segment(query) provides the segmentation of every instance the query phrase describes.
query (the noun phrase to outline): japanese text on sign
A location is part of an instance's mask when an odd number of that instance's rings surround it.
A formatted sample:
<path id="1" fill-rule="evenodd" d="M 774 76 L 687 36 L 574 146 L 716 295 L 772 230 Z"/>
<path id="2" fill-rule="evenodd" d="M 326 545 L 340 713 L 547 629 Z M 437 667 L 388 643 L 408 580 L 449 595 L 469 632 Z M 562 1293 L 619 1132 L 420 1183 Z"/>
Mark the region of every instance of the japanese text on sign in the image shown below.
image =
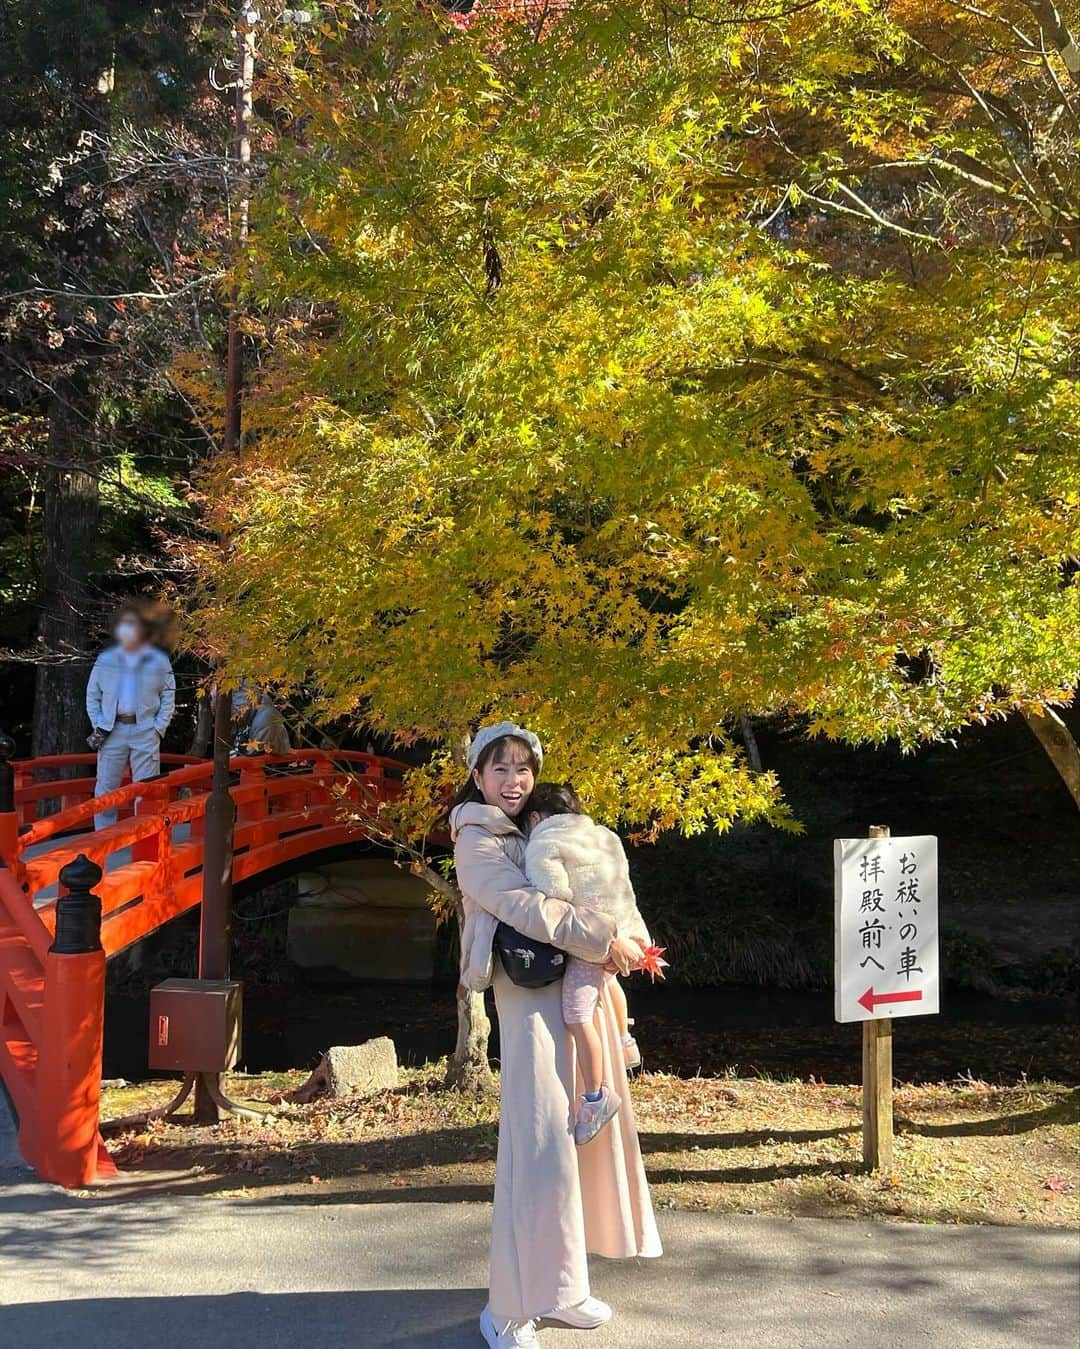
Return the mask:
<path id="1" fill-rule="evenodd" d="M 835 894 L 835 1019 L 842 1022 L 937 1013 L 939 1006 L 937 879 L 937 838 L 930 836 L 847 839 L 834 840 Z"/>

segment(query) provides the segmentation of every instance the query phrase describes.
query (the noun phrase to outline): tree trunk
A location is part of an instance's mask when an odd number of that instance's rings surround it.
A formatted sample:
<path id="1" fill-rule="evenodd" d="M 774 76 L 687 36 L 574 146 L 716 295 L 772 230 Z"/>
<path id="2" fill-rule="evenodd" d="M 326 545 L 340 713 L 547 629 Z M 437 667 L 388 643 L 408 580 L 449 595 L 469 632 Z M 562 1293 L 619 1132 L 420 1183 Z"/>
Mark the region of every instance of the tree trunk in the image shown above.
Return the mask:
<path id="1" fill-rule="evenodd" d="M 494 1089 L 494 1079 L 488 1059 L 488 1043 L 491 1026 L 486 1011 L 483 993 L 472 992 L 459 983 L 457 991 L 457 1044 L 448 1064 L 444 1082 L 447 1087 L 482 1092 Z"/>
<path id="2" fill-rule="evenodd" d="M 454 1052 L 450 1058 L 443 1084 L 449 1087 L 474 1091 L 491 1091 L 494 1087 L 494 1079 L 488 1059 L 488 1046 L 491 1024 L 486 1012 L 484 994 L 471 991 L 459 983 L 457 990 L 457 1040 Z M 460 932 L 465 917 L 460 895 L 455 895 L 455 905 Z"/>
<path id="3" fill-rule="evenodd" d="M 212 700 L 210 694 L 204 690 L 199 693 L 197 703 L 197 710 L 195 732 L 187 750 L 188 755 L 205 757 L 208 755 L 212 726 Z"/>
<path id="4" fill-rule="evenodd" d="M 37 667 L 32 741 L 34 756 L 85 751 L 89 727 L 85 711 L 85 690 L 90 664 L 90 619 L 88 603 L 99 525 L 99 412 L 102 362 L 115 359 L 114 349 L 96 316 L 88 319 L 80 301 L 57 298 L 53 304 L 53 323 L 64 339 L 53 355 L 48 375 L 49 467 L 45 485 L 38 635 L 42 661 Z M 105 276 L 116 244 L 97 193 L 107 173 L 106 155 L 93 138 L 107 145 L 113 79 L 111 54 L 103 57 L 100 44 L 92 40 L 67 52 L 66 89 L 58 110 L 60 143 L 66 145 L 70 161 L 51 186 L 51 200 L 60 227 L 51 269 L 57 296 Z"/>
<path id="5" fill-rule="evenodd" d="M 62 381 L 50 401 L 50 458 L 56 467 L 50 468 L 44 496 L 42 565 L 38 635 L 43 661 L 37 666 L 33 726 L 33 755 L 85 752 L 85 739 L 90 730 L 85 711 L 85 692 L 89 671 L 88 579 L 92 571 L 98 530 L 99 488 L 96 473 L 78 466 L 88 458 L 81 449 L 92 437 L 96 398 L 76 381 Z"/>
<path id="6" fill-rule="evenodd" d="M 1040 711 L 1024 709 L 1023 714 L 1026 722 L 1050 758 L 1079 809 L 1080 807 L 1080 747 L 1062 718 L 1051 707 L 1045 707 Z"/>
<path id="7" fill-rule="evenodd" d="M 449 1060 L 444 1080 L 447 1087 L 476 1091 L 491 1091 L 494 1087 L 494 1077 L 488 1059 L 488 1046 L 491 1024 L 486 1012 L 484 994 L 470 991 L 459 982 L 456 993 L 457 1007 L 457 1038 L 454 1051 Z M 419 854 L 414 854 L 414 874 L 423 876 L 434 891 L 445 899 L 456 914 L 460 935 L 464 920 L 464 911 L 460 892 Z"/>
<path id="8" fill-rule="evenodd" d="M 758 743 L 751 719 L 747 714 L 739 714 L 739 724 L 749 765 L 753 772 L 763 772 L 763 766 Z"/>

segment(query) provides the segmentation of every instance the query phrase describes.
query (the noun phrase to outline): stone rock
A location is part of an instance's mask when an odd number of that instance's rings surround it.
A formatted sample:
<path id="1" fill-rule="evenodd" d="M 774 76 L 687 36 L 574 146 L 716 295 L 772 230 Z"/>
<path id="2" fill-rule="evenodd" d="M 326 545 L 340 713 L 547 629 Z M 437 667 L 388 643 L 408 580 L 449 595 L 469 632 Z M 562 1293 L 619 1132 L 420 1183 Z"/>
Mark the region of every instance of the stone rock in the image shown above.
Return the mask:
<path id="1" fill-rule="evenodd" d="M 398 1067 L 395 1045 L 390 1037 L 382 1036 L 355 1046 L 335 1046 L 328 1051 L 326 1056 L 329 1091 L 334 1095 L 365 1094 L 381 1090 L 395 1088 L 399 1085 Z"/>
<path id="2" fill-rule="evenodd" d="M 373 1094 L 383 1090 L 396 1088 L 399 1084 L 398 1066 L 394 1042 L 385 1035 L 354 1046 L 335 1046 L 327 1051 L 307 1082 L 294 1093 L 293 1099 L 301 1102 L 310 1100 L 322 1091 L 333 1097 Z"/>

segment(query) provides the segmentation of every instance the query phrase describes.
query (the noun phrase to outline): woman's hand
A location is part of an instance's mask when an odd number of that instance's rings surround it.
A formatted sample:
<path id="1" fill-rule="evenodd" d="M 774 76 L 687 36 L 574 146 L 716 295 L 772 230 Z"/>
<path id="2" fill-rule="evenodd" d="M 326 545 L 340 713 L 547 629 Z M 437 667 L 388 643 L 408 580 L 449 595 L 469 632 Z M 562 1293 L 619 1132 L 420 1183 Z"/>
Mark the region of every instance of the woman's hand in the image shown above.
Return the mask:
<path id="1" fill-rule="evenodd" d="M 621 975 L 627 975 L 640 963 L 644 956 L 644 948 L 640 942 L 635 939 L 616 936 L 612 941 L 607 954 L 607 959 Z"/>

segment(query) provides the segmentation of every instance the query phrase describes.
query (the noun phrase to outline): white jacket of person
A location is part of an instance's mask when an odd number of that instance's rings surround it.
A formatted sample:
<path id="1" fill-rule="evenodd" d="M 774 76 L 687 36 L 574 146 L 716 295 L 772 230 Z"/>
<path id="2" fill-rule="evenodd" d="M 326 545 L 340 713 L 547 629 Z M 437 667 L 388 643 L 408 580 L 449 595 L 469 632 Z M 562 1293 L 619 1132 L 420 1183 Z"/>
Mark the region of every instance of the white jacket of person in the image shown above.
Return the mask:
<path id="1" fill-rule="evenodd" d="M 159 736 L 163 735 L 173 715 L 175 704 L 175 677 L 168 657 L 160 648 L 147 644 L 142 647 L 135 672 L 136 702 L 135 706 L 136 728 L 142 730 L 152 727 Z M 120 645 L 102 650 L 92 669 L 86 692 L 86 709 L 92 727 L 108 732 L 115 727 L 124 669 Z"/>
<path id="2" fill-rule="evenodd" d="M 570 813 L 547 816 L 532 827 L 528 836 L 525 857 L 525 870 L 530 883 L 547 895 L 583 907 L 602 910 L 615 918 L 618 935 L 637 939 L 647 946 L 651 942 L 646 924 L 638 908 L 630 877 L 628 864 L 622 841 L 612 830 L 597 824 L 588 815 Z"/>

